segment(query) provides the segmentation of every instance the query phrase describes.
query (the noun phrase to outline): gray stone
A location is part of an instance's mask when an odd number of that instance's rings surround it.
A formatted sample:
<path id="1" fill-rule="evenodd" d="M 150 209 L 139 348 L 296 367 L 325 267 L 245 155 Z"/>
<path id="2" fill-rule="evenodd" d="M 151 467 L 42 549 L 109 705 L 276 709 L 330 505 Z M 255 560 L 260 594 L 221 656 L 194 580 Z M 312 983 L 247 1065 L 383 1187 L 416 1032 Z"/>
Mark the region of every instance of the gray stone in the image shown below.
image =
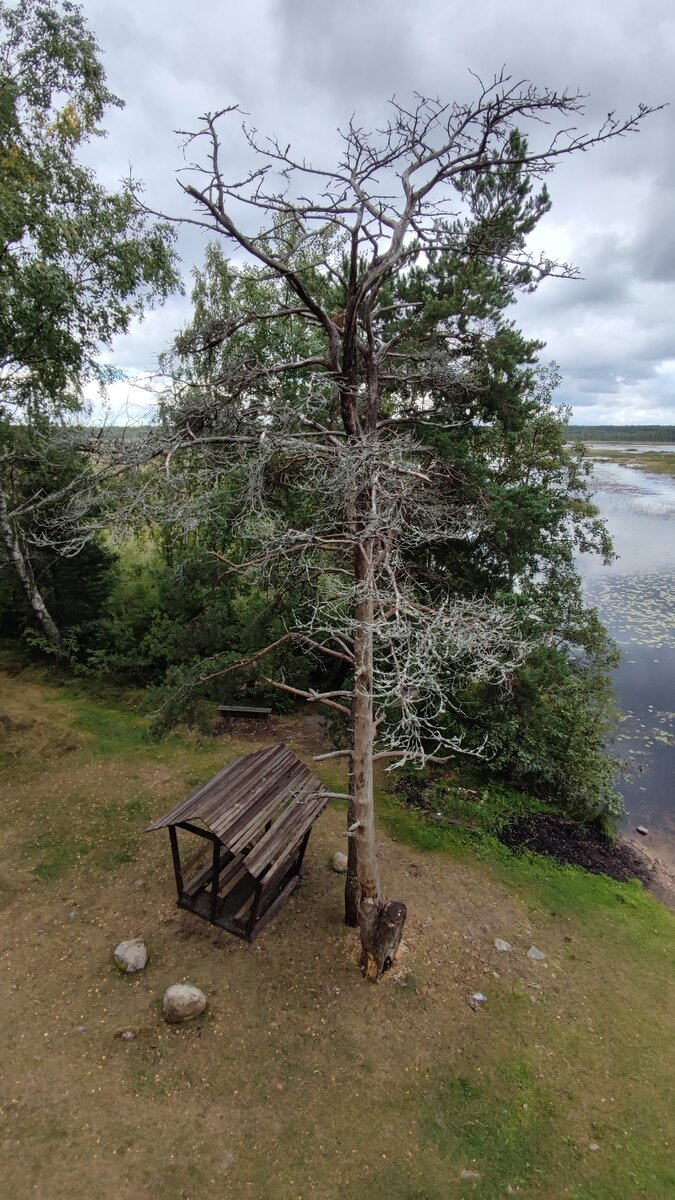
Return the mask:
<path id="1" fill-rule="evenodd" d="M 135 938 L 120 943 L 113 952 L 115 964 L 124 973 L 135 973 L 144 969 L 148 960 L 148 951 L 143 939 Z"/>
<path id="2" fill-rule="evenodd" d="M 460 1179 L 465 1180 L 477 1180 L 481 1178 L 481 1173 L 477 1171 L 465 1168 L 463 1168 L 459 1174 Z"/>
<path id="3" fill-rule="evenodd" d="M 535 946 L 531 946 L 527 951 L 527 955 L 530 959 L 538 961 L 544 961 L 546 956 L 545 953 L 540 950 Z"/>
<path id="4" fill-rule="evenodd" d="M 497 950 L 503 952 L 509 952 L 512 948 L 511 944 L 504 940 L 500 938 L 494 938 L 494 945 Z"/>
<path id="5" fill-rule="evenodd" d="M 78 1025 L 80 1026 L 75 1027 L 75 1032 L 79 1034 L 86 1032 L 86 1026 L 82 1025 Z"/>
<path id="6" fill-rule="evenodd" d="M 646 827 L 642 825 L 638 825 L 636 828 L 637 832 L 643 836 L 647 836 L 649 831 Z"/>
<path id="7" fill-rule="evenodd" d="M 338 873 L 344 873 L 347 871 L 348 863 L 348 856 L 341 852 L 336 852 L 332 861 L 332 869 Z"/>
<path id="8" fill-rule="evenodd" d="M 170 1023 L 181 1023 L 189 1020 L 201 1014 L 207 1006 L 207 998 L 199 988 L 189 984 L 175 984 L 166 989 L 163 1000 L 163 1010 L 166 1021 Z"/>
<path id="9" fill-rule="evenodd" d="M 124 1029 L 117 1032 L 115 1036 L 121 1040 L 127 1042 L 131 1042 L 136 1040 L 137 1034 L 134 1030 L 128 1029 Z"/>
<path id="10" fill-rule="evenodd" d="M 469 997 L 467 1002 L 473 1011 L 478 1011 L 481 1007 L 481 1006 L 487 1002 L 487 998 L 482 992 L 476 992 L 470 997 Z"/>
<path id="11" fill-rule="evenodd" d="M 593 1142 L 589 1144 L 589 1150 L 595 1152 L 600 1150 L 600 1146 L 597 1142 Z"/>

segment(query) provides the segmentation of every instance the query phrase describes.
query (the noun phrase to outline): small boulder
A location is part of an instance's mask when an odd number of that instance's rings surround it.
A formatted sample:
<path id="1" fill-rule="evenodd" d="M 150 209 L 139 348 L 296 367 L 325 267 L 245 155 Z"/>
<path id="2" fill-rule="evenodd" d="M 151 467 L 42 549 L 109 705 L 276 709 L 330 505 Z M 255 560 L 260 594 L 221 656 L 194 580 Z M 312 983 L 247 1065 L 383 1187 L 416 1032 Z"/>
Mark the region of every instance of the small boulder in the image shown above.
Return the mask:
<path id="1" fill-rule="evenodd" d="M 148 960 L 148 951 L 143 939 L 135 938 L 120 943 L 113 952 L 114 960 L 117 967 L 124 973 L 132 974 L 144 969 Z"/>
<path id="2" fill-rule="evenodd" d="M 636 828 L 637 832 L 643 836 L 648 836 L 648 829 L 642 825 L 638 825 Z"/>
<path id="3" fill-rule="evenodd" d="M 534 946 L 532 946 L 528 949 L 527 954 L 528 958 L 537 961 L 541 961 L 545 960 L 546 954 Z"/>
<path id="4" fill-rule="evenodd" d="M 341 852 L 336 852 L 332 861 L 332 869 L 338 873 L 344 873 L 347 871 L 348 863 L 348 856 Z"/>
<path id="5" fill-rule="evenodd" d="M 512 948 L 511 944 L 504 940 L 500 938 L 494 938 L 494 945 L 497 950 L 503 952 L 509 952 Z"/>
<path id="6" fill-rule="evenodd" d="M 198 988 L 189 984 L 175 984 L 166 989 L 163 1000 L 163 1010 L 166 1021 L 170 1023 L 181 1023 L 189 1020 L 201 1014 L 207 1006 L 207 1000 L 205 994 Z"/>

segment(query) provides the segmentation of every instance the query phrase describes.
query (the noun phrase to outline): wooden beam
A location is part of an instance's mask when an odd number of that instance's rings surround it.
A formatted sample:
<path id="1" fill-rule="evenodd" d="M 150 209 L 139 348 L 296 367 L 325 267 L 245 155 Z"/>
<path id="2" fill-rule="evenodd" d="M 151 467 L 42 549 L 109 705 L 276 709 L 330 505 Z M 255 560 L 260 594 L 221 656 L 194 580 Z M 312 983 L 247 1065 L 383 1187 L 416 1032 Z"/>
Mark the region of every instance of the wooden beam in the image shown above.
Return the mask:
<path id="1" fill-rule="evenodd" d="M 213 845 L 213 862 L 211 888 L 210 919 L 213 924 L 215 921 L 218 904 L 219 877 L 220 875 L 220 861 L 221 845 L 219 841 L 214 838 Z"/>
<path id="2" fill-rule="evenodd" d="M 177 827 L 201 837 L 212 841 L 216 838 L 211 830 L 201 828 L 187 821 L 181 821 L 177 823 Z"/>
<path id="3" fill-rule="evenodd" d="M 179 902 L 181 900 L 183 891 L 183 882 L 178 842 L 175 826 L 171 825 L 169 828 L 173 862 L 178 898 Z"/>

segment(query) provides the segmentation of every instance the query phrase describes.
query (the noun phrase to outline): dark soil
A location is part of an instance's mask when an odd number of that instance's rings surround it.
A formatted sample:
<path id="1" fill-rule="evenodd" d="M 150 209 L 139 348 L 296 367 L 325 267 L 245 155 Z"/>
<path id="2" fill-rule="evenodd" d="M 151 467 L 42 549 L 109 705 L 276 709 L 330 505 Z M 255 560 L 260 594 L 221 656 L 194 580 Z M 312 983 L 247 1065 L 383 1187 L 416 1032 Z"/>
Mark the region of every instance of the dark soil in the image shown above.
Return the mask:
<path id="1" fill-rule="evenodd" d="M 593 873 L 605 874 L 621 883 L 636 878 L 646 884 L 650 882 L 652 871 L 642 855 L 626 843 L 614 843 L 596 826 L 583 826 L 551 814 L 536 814 L 518 819 L 502 828 L 498 836 L 501 842 L 516 852 L 528 851 L 550 857 L 560 863 L 579 866 Z"/>

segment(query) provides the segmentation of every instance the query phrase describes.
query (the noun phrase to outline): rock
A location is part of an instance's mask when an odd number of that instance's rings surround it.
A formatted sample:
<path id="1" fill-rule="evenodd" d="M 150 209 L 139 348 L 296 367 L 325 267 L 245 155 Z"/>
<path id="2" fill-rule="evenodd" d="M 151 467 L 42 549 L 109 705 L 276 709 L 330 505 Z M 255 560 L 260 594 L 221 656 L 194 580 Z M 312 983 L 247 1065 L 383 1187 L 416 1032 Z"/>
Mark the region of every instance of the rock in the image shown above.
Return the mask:
<path id="1" fill-rule="evenodd" d="M 469 998 L 467 1002 L 474 1011 L 478 1011 L 482 1005 L 487 1002 L 487 998 L 482 992 L 476 992 Z"/>
<path id="2" fill-rule="evenodd" d="M 589 1144 L 589 1150 L 594 1152 L 600 1150 L 600 1147 L 598 1143 L 594 1142 L 593 1142 Z"/>
<path id="3" fill-rule="evenodd" d="M 113 952 L 115 964 L 124 973 L 135 973 L 144 969 L 148 960 L 148 951 L 143 939 L 135 938 L 120 943 Z"/>
<path id="4" fill-rule="evenodd" d="M 649 831 L 646 827 L 642 825 L 638 825 L 636 828 L 637 832 L 643 836 L 647 836 Z"/>
<path id="5" fill-rule="evenodd" d="M 509 952 L 512 948 L 511 944 L 504 940 L 500 938 L 494 938 L 494 945 L 497 950 L 503 952 Z"/>
<path id="6" fill-rule="evenodd" d="M 332 861 L 332 869 L 338 873 L 344 873 L 347 871 L 348 863 L 348 856 L 341 852 L 336 852 Z"/>
<path id="7" fill-rule="evenodd" d="M 79 1034 L 86 1032 L 86 1026 L 82 1025 L 78 1025 L 80 1026 L 75 1027 L 75 1032 Z"/>
<path id="8" fill-rule="evenodd" d="M 79 915 L 79 914 L 77 910 L 73 910 L 69 912 L 68 916 L 70 921 L 74 921 L 78 919 Z"/>
<path id="9" fill-rule="evenodd" d="M 189 1020 L 201 1014 L 207 1006 L 207 998 L 199 988 L 189 984 L 176 984 L 169 987 L 164 994 L 163 1003 L 163 1010 L 166 1021 L 170 1023 L 181 1023 Z"/>
<path id="10" fill-rule="evenodd" d="M 127 1042 L 131 1042 L 136 1040 L 137 1034 L 134 1030 L 128 1029 L 124 1029 L 117 1032 L 115 1036 L 123 1041 Z"/>
<path id="11" fill-rule="evenodd" d="M 465 1180 L 477 1180 L 481 1178 L 480 1172 L 474 1170 L 463 1168 L 459 1174 L 460 1179 Z"/>
<path id="12" fill-rule="evenodd" d="M 546 954 L 534 946 L 532 946 L 528 949 L 527 954 L 528 958 L 537 961 L 541 961 L 545 960 Z"/>

